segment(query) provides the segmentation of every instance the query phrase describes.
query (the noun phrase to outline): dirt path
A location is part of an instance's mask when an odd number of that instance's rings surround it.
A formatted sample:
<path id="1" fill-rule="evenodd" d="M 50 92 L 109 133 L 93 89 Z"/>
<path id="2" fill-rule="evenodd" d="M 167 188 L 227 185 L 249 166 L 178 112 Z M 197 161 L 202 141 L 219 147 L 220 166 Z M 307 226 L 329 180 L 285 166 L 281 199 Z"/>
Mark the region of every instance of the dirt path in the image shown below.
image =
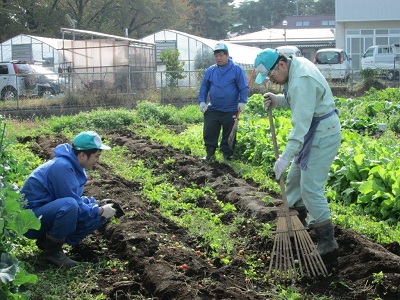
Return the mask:
<path id="1" fill-rule="evenodd" d="M 85 188 L 85 193 L 98 199 L 111 198 L 119 200 L 125 209 L 126 215 L 120 219 L 119 224 L 107 224 L 99 234 L 91 235 L 74 253 L 76 260 L 85 261 L 107 257 L 111 260 L 116 257 L 129 262 L 127 269 L 113 273 L 106 269 L 98 284 L 109 299 L 129 299 L 128 294 L 167 300 L 234 299 L 243 300 L 274 299 L 265 292 L 273 290 L 273 286 L 260 282 L 247 280 L 242 270 L 247 268 L 245 256 L 254 254 L 265 260 L 263 253 L 272 249 L 272 244 L 254 233 L 251 224 L 244 226 L 242 234 L 249 241 L 243 247 L 245 255 L 233 254 L 231 264 L 225 266 L 218 260 L 211 260 L 204 255 L 207 250 L 183 228 L 178 227 L 160 215 L 157 209 L 138 197 L 141 187 L 138 182 L 129 182 L 111 172 L 104 164 L 96 167 L 101 176 L 90 181 Z M 399 244 L 383 246 L 369 241 L 355 232 L 336 226 L 335 232 L 340 248 L 338 262 L 327 265 L 331 275 L 326 278 L 302 280 L 297 286 L 305 293 L 317 295 L 330 295 L 338 299 L 388 299 L 400 299 L 400 273 Z M 157 174 L 169 173 L 169 179 L 176 186 L 187 186 L 193 183 L 200 187 L 206 184 L 212 187 L 221 201 L 233 203 L 238 208 L 236 212 L 263 222 L 274 219 L 271 209 L 260 202 L 264 194 L 258 191 L 256 185 L 237 176 L 229 166 L 218 163 L 209 165 L 198 159 L 187 155 L 170 147 L 166 147 L 137 136 L 129 131 L 105 133 L 114 145 L 126 146 L 132 154 L 126 159 L 150 159 L 158 162 Z M 45 159 L 50 158 L 56 145 L 67 140 L 61 135 L 53 138 L 39 137 L 25 140 L 38 141 L 31 149 Z M 383 278 L 375 283 L 373 274 L 383 272 Z M 172 158 L 173 163 L 163 164 L 166 158 Z M 203 205 L 215 210 L 212 204 L 205 202 Z M 275 199 L 273 204 L 279 205 L 280 199 Z"/>

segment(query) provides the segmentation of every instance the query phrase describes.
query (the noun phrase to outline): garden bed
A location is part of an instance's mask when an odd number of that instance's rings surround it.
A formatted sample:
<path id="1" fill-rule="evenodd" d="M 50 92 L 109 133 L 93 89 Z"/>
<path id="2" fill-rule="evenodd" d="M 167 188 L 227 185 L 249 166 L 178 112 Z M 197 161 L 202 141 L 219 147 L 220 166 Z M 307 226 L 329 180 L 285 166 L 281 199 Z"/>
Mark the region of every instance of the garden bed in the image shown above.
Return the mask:
<path id="1" fill-rule="evenodd" d="M 251 222 L 244 225 L 240 234 L 230 238 L 242 240 L 240 247 L 231 252 L 229 264 L 224 264 L 222 258 L 212 258 L 207 254 L 210 250 L 186 229 L 178 226 L 160 214 L 158 208 L 140 197 L 141 183 L 129 181 L 114 173 L 110 167 L 102 163 L 95 168 L 99 175 L 90 180 L 85 188 L 85 194 L 99 199 L 112 198 L 121 202 L 126 214 L 116 223 L 108 223 L 101 230 L 90 236 L 78 247 L 71 250 L 69 254 L 76 260 L 96 262 L 104 259 L 126 261 L 127 265 L 123 268 L 104 269 L 98 280 L 98 288 L 91 291 L 95 295 L 104 293 L 108 299 L 132 299 L 133 295 L 141 295 L 145 299 L 175 299 L 179 300 L 198 299 L 276 299 L 276 285 L 269 281 L 253 278 L 249 280 L 244 271 L 250 269 L 246 262 L 248 257 L 255 256 L 267 272 L 268 265 L 268 253 L 272 248 L 272 240 L 256 234 Z M 156 174 L 168 174 L 168 180 L 179 186 L 188 186 L 194 183 L 198 186 L 210 185 L 222 202 L 234 204 L 237 210 L 222 220 L 228 225 L 236 213 L 258 222 L 274 222 L 274 206 L 280 206 L 279 195 L 272 195 L 271 207 L 267 206 L 260 200 L 265 196 L 265 192 L 260 192 L 254 182 L 240 178 L 228 165 L 217 162 L 210 164 L 172 148 L 158 144 L 129 131 L 115 131 L 100 133 L 115 146 L 125 146 L 128 150 L 127 160 L 147 160 L 156 162 Z M 335 226 L 335 233 L 340 247 L 338 260 L 326 264 L 330 275 L 324 278 L 306 278 L 295 284 L 297 290 L 304 295 L 329 296 L 338 299 L 400 299 L 400 261 L 398 244 L 382 245 L 374 243 L 354 231 Z M 29 147 L 43 159 L 49 159 L 52 155 L 54 146 L 62 142 L 67 142 L 67 138 L 60 135 L 54 137 L 41 136 L 24 139 L 34 143 Z M 48 265 L 39 257 L 32 262 L 37 274 L 47 269 Z M 199 201 L 197 205 L 208 208 L 213 211 L 217 210 L 213 201 Z M 314 232 L 310 232 L 311 237 L 315 238 Z"/>

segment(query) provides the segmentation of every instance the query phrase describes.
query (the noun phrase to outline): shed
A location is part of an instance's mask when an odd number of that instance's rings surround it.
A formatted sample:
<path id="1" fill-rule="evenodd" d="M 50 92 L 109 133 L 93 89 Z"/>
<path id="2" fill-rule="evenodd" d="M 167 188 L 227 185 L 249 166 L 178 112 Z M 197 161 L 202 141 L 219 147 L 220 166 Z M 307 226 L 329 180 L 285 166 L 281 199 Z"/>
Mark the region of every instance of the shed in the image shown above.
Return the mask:
<path id="1" fill-rule="evenodd" d="M 115 89 L 120 92 L 124 92 L 131 91 L 133 86 L 138 89 L 151 85 L 154 80 L 153 75 L 149 72 L 155 70 L 154 54 L 155 48 L 155 44 L 125 37 L 111 35 L 92 31 L 64 28 L 61 31 L 63 39 L 60 49 L 62 56 L 60 67 L 60 71 L 64 72 L 72 69 L 82 83 L 86 88 L 99 87 L 103 87 Z"/>

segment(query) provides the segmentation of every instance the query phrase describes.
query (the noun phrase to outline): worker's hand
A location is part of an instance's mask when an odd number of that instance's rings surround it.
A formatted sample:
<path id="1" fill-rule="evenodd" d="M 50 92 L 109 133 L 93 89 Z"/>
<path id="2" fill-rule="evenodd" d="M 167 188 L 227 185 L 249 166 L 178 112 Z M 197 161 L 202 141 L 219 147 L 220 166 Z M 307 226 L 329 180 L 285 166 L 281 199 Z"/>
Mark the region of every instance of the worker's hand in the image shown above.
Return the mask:
<path id="1" fill-rule="evenodd" d="M 263 101 L 264 105 L 265 111 L 268 111 L 270 109 L 274 109 L 277 105 L 278 104 L 277 99 L 275 94 L 271 93 L 268 92 L 263 95 L 264 99 Z"/>
<path id="2" fill-rule="evenodd" d="M 238 106 L 238 110 L 242 112 L 243 112 L 246 106 L 246 103 L 239 103 Z"/>
<path id="3" fill-rule="evenodd" d="M 276 178 L 276 180 L 279 180 L 281 177 L 283 173 L 289 165 L 290 161 L 283 157 L 284 156 L 279 156 L 279 157 L 276 161 L 274 166 L 274 170 Z"/>
<path id="4" fill-rule="evenodd" d="M 113 207 L 113 204 L 109 203 L 111 204 L 107 204 L 101 207 L 103 210 L 103 212 L 101 216 L 102 216 L 107 219 L 109 219 L 114 216 L 116 211 Z"/>
<path id="5" fill-rule="evenodd" d="M 116 201 L 112 199 L 105 199 L 101 201 L 101 205 L 110 204 L 112 204 L 113 208 L 116 210 L 115 215 L 116 218 L 120 218 L 121 217 L 125 214 L 123 209 L 121 205 L 121 204 Z"/>
<path id="6" fill-rule="evenodd" d="M 205 102 L 201 102 L 199 108 L 201 113 L 205 113 L 205 112 L 207 109 L 207 104 Z"/>

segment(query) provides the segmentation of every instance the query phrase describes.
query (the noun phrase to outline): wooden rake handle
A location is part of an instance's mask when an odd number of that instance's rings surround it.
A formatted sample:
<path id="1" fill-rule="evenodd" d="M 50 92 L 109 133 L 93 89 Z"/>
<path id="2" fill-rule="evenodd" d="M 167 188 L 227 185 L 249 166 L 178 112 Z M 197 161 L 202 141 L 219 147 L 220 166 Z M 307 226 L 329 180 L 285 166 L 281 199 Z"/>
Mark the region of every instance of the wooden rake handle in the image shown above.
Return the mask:
<path id="1" fill-rule="evenodd" d="M 279 182 L 281 190 L 282 199 L 283 199 L 284 210 L 286 218 L 288 229 L 290 232 L 294 229 L 293 228 L 291 220 L 290 212 L 287 199 L 285 188 L 285 182 L 284 184 L 283 174 L 282 174 L 279 180 Z M 276 135 L 275 130 L 273 117 L 272 113 L 272 109 L 273 108 L 269 107 L 268 112 L 268 116 L 269 120 L 272 139 L 275 155 L 276 159 L 280 158 L 279 157 L 279 152 Z"/>
<path id="2" fill-rule="evenodd" d="M 233 144 L 236 137 L 237 127 L 238 129 L 238 123 L 241 112 L 238 108 L 236 118 L 232 127 L 230 134 L 228 138 L 228 144 L 229 148 L 233 150 Z M 249 88 L 250 88 L 254 78 L 255 73 L 255 69 L 253 68 L 251 75 L 249 79 L 248 84 Z"/>

